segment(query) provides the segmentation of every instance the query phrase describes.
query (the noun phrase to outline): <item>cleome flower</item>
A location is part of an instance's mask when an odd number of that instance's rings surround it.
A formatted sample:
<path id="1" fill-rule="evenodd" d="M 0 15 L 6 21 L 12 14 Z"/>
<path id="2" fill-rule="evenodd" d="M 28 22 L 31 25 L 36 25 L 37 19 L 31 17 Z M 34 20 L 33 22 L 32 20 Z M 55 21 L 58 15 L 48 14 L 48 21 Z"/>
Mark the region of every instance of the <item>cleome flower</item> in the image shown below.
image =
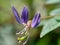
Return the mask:
<path id="1" fill-rule="evenodd" d="M 12 7 L 12 11 L 13 11 L 15 17 L 15 16 L 18 23 L 20 24 L 20 23 L 26 26 L 26 25 L 29 25 L 30 24 L 30 27 L 33 28 L 37 27 L 40 22 L 40 13 L 38 11 L 33 18 L 33 19 L 28 21 L 28 8 L 26 7 L 24 7 L 21 15 L 21 18 L 19 17 L 19 15 L 17 11 L 14 7 Z M 29 22 L 30 22 L 30 23 Z M 29 23 L 29 24 L 28 23 Z"/>
<path id="2" fill-rule="evenodd" d="M 24 7 L 22 11 L 21 18 L 20 18 L 18 13 L 14 6 L 13 5 L 12 10 L 16 19 L 19 24 L 23 24 L 25 27 L 23 30 L 16 34 L 23 35 L 23 34 L 27 37 L 28 36 L 27 40 L 22 44 L 26 44 L 27 41 L 29 37 L 29 33 L 27 32 L 28 30 L 26 29 L 34 28 L 38 26 L 40 22 L 40 13 L 38 12 L 35 14 L 32 20 L 28 20 L 28 12 L 29 14 L 28 9 L 27 7 Z M 25 39 L 24 36 L 19 37 L 21 36 L 18 37 L 19 43 L 24 39 Z M 28 34 L 28 35 L 27 36 L 27 34 Z"/>

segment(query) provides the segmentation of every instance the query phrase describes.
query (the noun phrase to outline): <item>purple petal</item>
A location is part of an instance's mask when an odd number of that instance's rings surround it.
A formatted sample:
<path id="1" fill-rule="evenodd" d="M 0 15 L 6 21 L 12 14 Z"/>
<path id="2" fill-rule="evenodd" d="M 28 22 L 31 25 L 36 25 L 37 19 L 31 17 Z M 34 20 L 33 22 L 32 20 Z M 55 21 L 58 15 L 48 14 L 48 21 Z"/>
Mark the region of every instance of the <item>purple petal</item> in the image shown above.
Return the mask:
<path id="1" fill-rule="evenodd" d="M 26 7 L 24 7 L 22 12 L 21 19 L 22 23 L 27 23 L 28 19 L 28 8 Z"/>
<path id="2" fill-rule="evenodd" d="M 15 16 L 18 23 L 22 22 L 20 20 L 20 19 L 19 15 L 17 11 L 13 6 L 12 8 L 12 12 L 13 10 L 14 16 Z"/>
<path id="3" fill-rule="evenodd" d="M 33 28 L 37 27 L 40 22 L 40 13 L 36 13 L 36 14 L 32 20 L 31 28 L 32 27 Z"/>

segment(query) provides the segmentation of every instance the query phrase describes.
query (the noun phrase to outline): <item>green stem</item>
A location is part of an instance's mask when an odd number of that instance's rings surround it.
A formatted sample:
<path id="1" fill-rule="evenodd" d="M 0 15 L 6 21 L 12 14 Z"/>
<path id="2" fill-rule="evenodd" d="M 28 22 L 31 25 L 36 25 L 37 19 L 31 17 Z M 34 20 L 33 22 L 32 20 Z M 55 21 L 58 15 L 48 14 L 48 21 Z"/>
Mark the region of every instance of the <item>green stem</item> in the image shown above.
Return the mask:
<path id="1" fill-rule="evenodd" d="M 53 16 L 46 16 L 41 18 L 41 20 L 49 18 L 52 18 L 56 16 L 60 16 L 60 15 L 55 15 Z"/>

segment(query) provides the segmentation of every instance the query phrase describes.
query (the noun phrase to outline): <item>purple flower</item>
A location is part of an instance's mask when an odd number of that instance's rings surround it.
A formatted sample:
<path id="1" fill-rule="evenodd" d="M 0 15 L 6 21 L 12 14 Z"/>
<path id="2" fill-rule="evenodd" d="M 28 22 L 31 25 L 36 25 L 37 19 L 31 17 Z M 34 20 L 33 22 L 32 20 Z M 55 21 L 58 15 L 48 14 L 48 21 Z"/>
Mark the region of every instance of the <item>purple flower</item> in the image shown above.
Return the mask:
<path id="1" fill-rule="evenodd" d="M 24 7 L 22 11 L 21 18 L 20 18 L 18 13 L 16 9 L 13 7 L 12 6 L 12 10 L 14 14 L 14 16 L 15 16 L 18 23 L 20 24 L 20 23 L 24 25 L 25 24 L 26 26 L 27 24 L 29 28 L 30 27 L 34 28 L 38 26 L 40 22 L 40 13 L 37 12 L 34 17 L 30 22 L 29 24 L 28 17 L 28 8 L 26 7 Z"/>

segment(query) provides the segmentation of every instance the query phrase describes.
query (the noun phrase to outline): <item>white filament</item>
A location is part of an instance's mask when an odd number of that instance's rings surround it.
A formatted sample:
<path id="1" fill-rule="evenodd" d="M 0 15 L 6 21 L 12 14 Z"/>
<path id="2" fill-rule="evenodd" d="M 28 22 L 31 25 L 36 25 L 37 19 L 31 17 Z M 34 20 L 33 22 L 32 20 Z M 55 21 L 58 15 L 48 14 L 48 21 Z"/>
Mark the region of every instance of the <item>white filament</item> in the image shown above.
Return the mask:
<path id="1" fill-rule="evenodd" d="M 24 29 L 17 33 L 15 34 L 20 35 L 18 34 L 22 35 L 23 38 L 24 35 L 28 37 L 27 38 L 24 42 L 21 41 L 17 42 L 20 43 L 22 42 L 22 45 L 25 45 L 26 44 L 28 40 L 30 35 L 28 29 L 25 27 Z M 25 34 L 26 33 L 28 34 Z"/>

